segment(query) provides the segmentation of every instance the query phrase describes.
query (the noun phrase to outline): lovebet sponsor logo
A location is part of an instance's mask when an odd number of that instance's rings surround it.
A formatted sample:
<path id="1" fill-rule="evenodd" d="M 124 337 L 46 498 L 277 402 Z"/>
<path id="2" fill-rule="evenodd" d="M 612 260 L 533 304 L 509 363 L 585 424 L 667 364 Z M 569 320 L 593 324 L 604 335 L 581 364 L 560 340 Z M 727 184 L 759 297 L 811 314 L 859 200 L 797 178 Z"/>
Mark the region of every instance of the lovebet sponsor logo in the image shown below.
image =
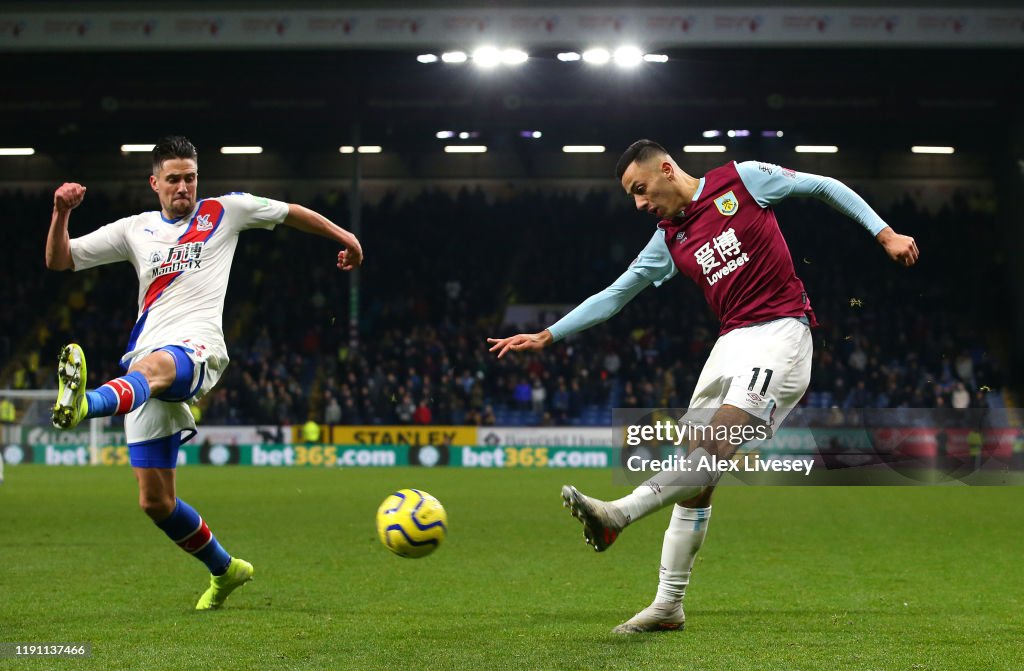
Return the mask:
<path id="1" fill-rule="evenodd" d="M 82 430 L 63 431 L 42 427 L 25 427 L 23 431 L 23 444 L 44 446 L 49 445 L 68 445 L 79 446 L 88 445 L 90 441 L 90 434 L 88 429 Z M 125 433 L 106 430 L 101 433 L 101 440 L 103 444 L 120 445 L 126 444 Z"/>

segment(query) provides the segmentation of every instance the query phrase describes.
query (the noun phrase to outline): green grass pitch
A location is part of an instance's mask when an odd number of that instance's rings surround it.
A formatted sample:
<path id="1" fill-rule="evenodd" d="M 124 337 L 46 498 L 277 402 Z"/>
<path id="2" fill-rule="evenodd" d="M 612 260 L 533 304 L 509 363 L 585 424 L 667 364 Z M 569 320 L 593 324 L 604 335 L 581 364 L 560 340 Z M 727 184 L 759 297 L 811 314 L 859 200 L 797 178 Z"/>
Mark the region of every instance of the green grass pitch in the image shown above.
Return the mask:
<path id="1" fill-rule="evenodd" d="M 1024 589 L 1024 489 L 1019 487 L 823 488 L 727 487 L 717 493 L 710 529 L 686 599 L 687 627 L 684 632 L 622 637 L 609 630 L 647 604 L 654 595 L 666 510 L 629 528 L 607 553 L 596 554 L 583 544 L 580 526 L 560 507 L 559 486 L 568 481 L 597 496 L 615 497 L 629 490 L 611 485 L 611 471 L 238 468 L 188 467 L 179 470 L 179 495 L 198 509 L 229 551 L 254 563 L 257 577 L 217 612 L 197 613 L 191 609 L 208 582 L 204 567 L 173 546 L 137 509 L 134 479 L 127 468 L 10 467 L 0 493 L 0 642 L 92 642 L 91 659 L 0 659 L 0 669 L 687 669 L 1010 669 L 1022 664 Z M 376 506 L 399 487 L 421 487 L 441 499 L 448 512 L 451 535 L 436 554 L 421 560 L 398 559 L 378 544 L 373 526 Z"/>

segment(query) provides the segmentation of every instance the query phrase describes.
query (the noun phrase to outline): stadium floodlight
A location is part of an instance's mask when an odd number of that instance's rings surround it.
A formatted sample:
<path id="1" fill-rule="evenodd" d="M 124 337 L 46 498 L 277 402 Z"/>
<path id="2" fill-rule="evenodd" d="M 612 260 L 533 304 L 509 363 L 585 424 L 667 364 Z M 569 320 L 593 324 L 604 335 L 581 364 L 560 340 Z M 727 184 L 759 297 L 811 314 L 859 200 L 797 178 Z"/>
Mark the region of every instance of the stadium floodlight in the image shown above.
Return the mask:
<path id="1" fill-rule="evenodd" d="M 726 151 L 726 147 L 723 145 L 684 145 L 683 151 L 687 153 L 721 153 Z"/>
<path id="2" fill-rule="evenodd" d="M 339 147 L 339 152 L 343 154 L 350 154 L 355 153 L 355 146 L 344 145 Z"/>
<path id="3" fill-rule="evenodd" d="M 492 68 L 498 65 L 501 61 L 501 54 L 498 49 L 492 46 L 483 46 L 475 50 L 472 55 L 472 60 L 475 65 L 482 68 Z"/>
<path id="4" fill-rule="evenodd" d="M 435 136 L 438 139 L 449 139 L 455 136 L 455 132 L 450 130 L 441 130 L 436 133 Z"/>
<path id="5" fill-rule="evenodd" d="M 771 137 L 780 138 L 784 135 L 783 131 L 767 130 L 762 130 L 760 134 L 763 137 Z"/>
<path id="6" fill-rule="evenodd" d="M 487 147 L 483 145 L 446 145 L 444 148 L 445 153 L 484 153 L 487 151 Z"/>
<path id="7" fill-rule="evenodd" d="M 468 139 L 471 137 L 470 133 L 466 131 L 463 131 L 458 134 L 459 139 L 464 139 L 462 140 Z"/>
<path id="8" fill-rule="evenodd" d="M 668 62 L 668 56 L 664 54 L 646 54 L 642 57 L 645 62 L 649 62 L 664 63 Z"/>
<path id="9" fill-rule="evenodd" d="M 564 62 L 570 62 L 579 61 L 581 58 L 581 54 L 577 52 L 562 52 L 557 55 L 558 60 Z"/>
<path id="10" fill-rule="evenodd" d="M 223 146 L 219 149 L 221 154 L 261 154 L 263 151 L 263 147 L 259 146 Z"/>
<path id="11" fill-rule="evenodd" d="M 564 153 L 602 153 L 606 150 L 605 146 L 599 145 L 566 145 L 561 148 Z"/>
<path id="12" fill-rule="evenodd" d="M 604 48 L 594 48 L 583 51 L 582 57 L 585 62 L 596 65 L 603 65 L 608 63 L 611 58 L 611 54 Z"/>
<path id="13" fill-rule="evenodd" d="M 156 144 L 121 144 L 120 150 L 123 154 L 143 152 L 148 152 L 152 151 Z"/>
<path id="14" fill-rule="evenodd" d="M 798 153 L 838 153 L 838 147 L 834 145 L 797 145 L 794 150 Z"/>
<path id="15" fill-rule="evenodd" d="M 613 57 L 615 64 L 623 68 L 635 68 L 643 62 L 643 54 L 641 50 L 632 46 L 620 46 L 614 52 Z"/>
<path id="16" fill-rule="evenodd" d="M 429 54 L 421 54 L 417 56 L 417 61 L 424 64 L 434 63 L 439 60 L 437 55 L 428 53 Z"/>
<path id="17" fill-rule="evenodd" d="M 520 137 L 530 139 L 538 139 L 542 137 L 542 132 L 537 130 L 523 130 L 519 132 Z"/>
<path id="18" fill-rule="evenodd" d="M 467 54 L 462 51 L 453 51 L 451 52 L 446 52 L 442 53 L 441 60 L 446 63 L 464 63 L 468 58 Z"/>
<path id="19" fill-rule="evenodd" d="M 950 146 L 912 146 L 911 149 L 912 153 L 919 154 L 947 154 L 945 155 L 953 154 L 955 151 L 954 147 Z"/>
<path id="20" fill-rule="evenodd" d="M 713 138 L 721 136 L 721 131 L 717 130 L 707 130 L 702 133 L 702 137 L 707 138 Z"/>
<path id="21" fill-rule="evenodd" d="M 357 148 L 358 153 L 363 154 L 378 154 L 382 152 L 382 147 L 378 145 L 362 145 Z"/>
<path id="22" fill-rule="evenodd" d="M 747 137 L 751 135 L 749 130 L 738 129 L 736 130 L 729 130 L 727 134 L 730 137 Z"/>
<path id="23" fill-rule="evenodd" d="M 0 156 L 27 156 L 35 154 L 35 149 L 30 147 L 2 147 L 0 150 Z"/>
<path id="24" fill-rule="evenodd" d="M 519 65 L 526 62 L 529 58 L 529 55 L 523 50 L 515 48 L 506 48 L 501 53 L 501 60 L 504 65 Z"/>

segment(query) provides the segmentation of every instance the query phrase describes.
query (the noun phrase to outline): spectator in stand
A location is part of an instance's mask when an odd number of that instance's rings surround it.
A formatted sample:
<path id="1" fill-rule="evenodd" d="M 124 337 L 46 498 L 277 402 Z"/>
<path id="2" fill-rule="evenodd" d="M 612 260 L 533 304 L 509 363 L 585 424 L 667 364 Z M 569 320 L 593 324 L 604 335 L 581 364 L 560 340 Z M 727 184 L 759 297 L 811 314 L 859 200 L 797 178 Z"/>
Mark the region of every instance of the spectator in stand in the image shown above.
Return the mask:
<path id="1" fill-rule="evenodd" d="M 524 378 L 518 378 L 514 384 L 513 393 L 513 398 L 517 407 L 521 410 L 529 409 L 532 403 L 532 389 L 528 381 Z"/>
<path id="2" fill-rule="evenodd" d="M 407 393 L 403 395 L 402 400 L 397 407 L 396 410 L 397 421 L 401 424 L 411 424 L 417 407 L 414 403 L 410 394 Z"/>
<path id="3" fill-rule="evenodd" d="M 958 381 L 954 383 L 951 399 L 953 409 L 962 410 L 970 407 L 971 397 L 963 382 Z"/>
<path id="4" fill-rule="evenodd" d="M 432 423 L 433 417 L 432 412 L 425 399 L 422 399 L 416 407 L 413 416 L 413 423 L 419 425 L 428 425 Z"/>
<path id="5" fill-rule="evenodd" d="M 327 390 L 324 397 L 325 403 L 324 418 L 323 420 L 325 424 L 331 425 L 340 423 L 342 418 L 342 409 L 336 398 Z"/>
<path id="6" fill-rule="evenodd" d="M 497 423 L 495 414 L 491 405 L 486 405 L 481 416 L 481 425 L 486 426 L 495 426 Z"/>
<path id="7" fill-rule="evenodd" d="M 545 404 L 547 393 L 539 377 L 535 375 L 533 378 L 533 383 L 531 389 L 531 395 L 532 411 L 535 413 L 540 414 L 544 412 Z"/>

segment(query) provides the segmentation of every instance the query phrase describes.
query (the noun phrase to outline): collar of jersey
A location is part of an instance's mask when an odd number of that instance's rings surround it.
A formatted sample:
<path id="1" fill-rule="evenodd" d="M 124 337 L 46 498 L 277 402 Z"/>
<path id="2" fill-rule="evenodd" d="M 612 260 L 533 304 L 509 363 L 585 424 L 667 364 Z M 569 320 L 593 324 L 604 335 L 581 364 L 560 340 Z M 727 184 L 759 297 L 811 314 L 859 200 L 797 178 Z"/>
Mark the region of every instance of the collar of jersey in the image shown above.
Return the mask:
<path id="1" fill-rule="evenodd" d="M 189 217 L 193 215 L 196 210 L 201 202 L 202 201 L 198 201 L 194 209 L 187 214 L 172 220 L 168 219 L 163 216 L 162 210 L 158 211 L 160 217 L 163 222 L 170 224 L 176 224 Z"/>

